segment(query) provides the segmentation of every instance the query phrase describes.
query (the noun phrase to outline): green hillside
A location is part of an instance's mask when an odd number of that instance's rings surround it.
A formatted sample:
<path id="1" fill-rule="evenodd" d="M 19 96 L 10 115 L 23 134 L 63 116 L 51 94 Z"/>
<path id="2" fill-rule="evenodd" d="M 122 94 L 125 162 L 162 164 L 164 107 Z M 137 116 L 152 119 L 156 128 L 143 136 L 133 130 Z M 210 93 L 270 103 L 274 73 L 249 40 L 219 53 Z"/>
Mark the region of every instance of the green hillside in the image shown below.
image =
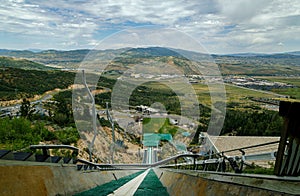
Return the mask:
<path id="1" fill-rule="evenodd" d="M 0 101 L 18 99 L 26 97 L 33 97 L 34 95 L 41 94 L 45 93 L 47 91 L 52 90 L 56 88 L 62 88 L 60 89 L 66 88 L 74 83 L 75 74 L 73 73 L 62 71 L 48 71 L 30 70 L 26 70 L 15 68 L 6 67 L 2 66 L 0 69 Z"/>
<path id="2" fill-rule="evenodd" d="M 0 57 L 0 67 L 3 68 L 7 68 L 7 67 L 23 69 L 30 70 L 52 70 L 55 68 L 45 66 L 41 64 L 29 60 L 23 59 L 18 59 L 10 57 Z"/>
<path id="3" fill-rule="evenodd" d="M 88 49 L 64 51 L 52 50 L 47 50 L 38 52 L 11 50 L 0 50 L 0 55 L 18 58 L 24 58 L 31 61 L 62 68 L 71 69 L 77 68 L 87 55 L 91 53 L 97 56 L 113 56 L 115 57 L 110 63 L 107 70 L 124 71 L 128 69 L 132 66 L 140 63 L 146 60 L 155 60 L 159 62 L 165 62 L 173 64 L 177 66 L 186 73 L 194 74 L 190 67 L 191 63 L 188 59 L 184 58 L 182 54 L 199 58 L 204 55 L 207 59 L 207 55 L 199 53 L 188 51 L 158 47 L 150 47 L 148 48 L 132 48 L 127 50 L 123 49 L 123 53 L 119 54 L 120 50 L 88 50 Z M 217 55 L 211 55 L 212 59 L 219 65 L 221 73 L 225 75 L 238 74 L 260 76 L 276 76 L 295 75 L 299 76 L 300 72 L 300 57 L 299 52 L 293 52 L 291 53 L 267 54 L 249 54 Z"/>
<path id="4" fill-rule="evenodd" d="M 73 68 L 79 66 L 80 63 L 90 51 L 90 50 L 85 49 L 87 50 L 75 50 L 67 51 L 47 50 L 39 52 L 33 52 L 26 50 L 0 50 L 0 56 L 4 56 L 18 58 L 22 58 L 39 63 L 47 65 L 58 66 L 64 68 Z"/>

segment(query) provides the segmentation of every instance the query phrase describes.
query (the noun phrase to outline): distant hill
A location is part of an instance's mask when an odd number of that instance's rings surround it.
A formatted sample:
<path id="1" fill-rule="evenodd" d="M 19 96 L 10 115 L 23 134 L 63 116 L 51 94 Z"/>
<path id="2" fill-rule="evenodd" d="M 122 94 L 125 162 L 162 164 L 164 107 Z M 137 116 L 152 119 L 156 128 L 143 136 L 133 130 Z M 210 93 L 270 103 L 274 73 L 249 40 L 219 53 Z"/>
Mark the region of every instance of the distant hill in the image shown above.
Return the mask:
<path id="1" fill-rule="evenodd" d="M 66 51 L 50 50 L 46 50 L 38 52 L 34 52 L 27 50 L 2 50 L 4 49 L 0 50 L 0 56 L 14 57 L 17 58 L 23 58 L 39 63 L 46 65 L 63 68 L 72 68 L 77 67 L 80 63 L 90 51 L 91 50 L 74 50 Z"/>
<path id="2" fill-rule="evenodd" d="M 244 53 L 240 54 L 218 55 L 214 55 L 214 58 L 217 64 L 219 64 L 222 74 L 231 74 L 254 75 L 269 75 L 276 76 L 280 75 L 282 76 L 287 75 L 300 76 L 300 55 L 294 55 L 299 52 L 292 53 L 288 53 L 268 54 Z"/>
<path id="3" fill-rule="evenodd" d="M 272 76 L 287 75 L 300 76 L 300 56 L 296 55 L 297 51 L 293 54 L 285 53 L 275 54 L 260 54 L 252 53 L 221 55 L 212 55 L 210 60 L 214 60 L 219 67 L 222 74 L 225 75 L 237 74 L 244 75 L 261 75 Z M 191 64 L 190 60 L 184 57 L 185 55 L 193 57 L 198 57 L 193 59 L 208 59 L 208 54 L 197 53 L 195 52 L 183 50 L 162 48 L 158 47 L 151 47 L 149 48 L 139 48 L 131 49 L 122 54 L 111 63 L 112 65 L 110 69 L 121 70 L 133 64 L 141 63 L 146 58 L 154 58 L 158 61 L 169 63 L 176 65 L 178 69 L 182 71 L 186 74 L 195 74 L 191 68 Z"/>
<path id="4" fill-rule="evenodd" d="M 255 57 L 260 56 L 264 56 L 267 54 L 259 53 L 236 53 L 234 54 L 230 54 L 216 55 L 214 56 L 223 56 L 238 57 Z"/>
<path id="5" fill-rule="evenodd" d="M 212 54 L 211 56 L 219 66 L 222 74 L 232 74 L 255 75 L 300 75 L 300 51 L 272 54 L 250 53 L 231 54 L 219 55 Z M 159 47 L 150 47 L 148 48 L 130 48 L 116 57 L 110 64 L 109 70 L 120 71 L 124 71 L 130 66 L 143 61 L 143 59 L 154 58 L 159 61 L 173 63 L 186 71 L 185 73 L 192 73 L 192 71 L 188 68 L 190 63 L 188 59 L 184 58 L 181 54 L 187 54 L 191 56 L 199 56 L 208 55 L 185 50 L 171 49 Z M 0 56 L 7 56 L 27 59 L 31 61 L 58 68 L 71 69 L 77 68 L 84 59 L 91 51 L 100 55 L 105 55 L 107 56 L 114 55 L 119 51 L 115 50 L 88 50 L 88 49 L 64 51 L 52 50 L 47 50 L 34 52 L 27 50 L 22 51 L 20 50 L 8 50 L 2 49 L 0 52 Z"/>
<path id="6" fill-rule="evenodd" d="M 142 58 L 151 57 L 160 57 L 167 56 L 180 57 L 184 57 L 179 53 L 175 51 L 177 50 L 167 49 L 169 48 L 157 47 L 151 47 L 147 48 L 133 48 L 126 51 L 126 54 L 131 56 L 132 57 Z"/>
<path id="7" fill-rule="evenodd" d="M 300 51 L 296 51 L 292 52 L 287 52 L 287 54 L 296 55 L 300 55 Z"/>
<path id="8" fill-rule="evenodd" d="M 230 54 L 214 55 L 217 56 L 223 56 L 240 57 L 263 57 L 267 58 L 272 57 L 272 58 L 285 57 L 289 57 L 293 58 L 293 56 L 297 56 L 300 55 L 300 51 L 294 51 L 292 52 L 276 53 L 267 54 L 265 53 L 236 53 Z M 294 57 L 297 58 L 299 57 Z"/>
<path id="9" fill-rule="evenodd" d="M 273 62 L 275 58 L 277 60 L 281 59 L 287 61 L 284 63 L 289 64 L 300 66 L 300 61 L 299 63 L 300 56 L 300 52 L 291 52 L 289 53 L 278 53 L 270 54 L 252 53 L 246 53 L 222 55 L 214 55 L 215 57 L 220 58 L 225 57 L 229 58 L 230 57 L 234 59 L 244 59 L 248 60 L 250 59 L 254 59 L 259 60 L 257 59 L 264 60 L 269 60 L 272 62 Z M 274 62 L 277 63 L 279 62 Z"/>
<path id="10" fill-rule="evenodd" d="M 0 67 L 8 67 L 24 69 L 31 70 L 52 70 L 55 68 L 45 66 L 45 65 L 40 64 L 29 60 L 23 59 L 18 59 L 10 57 L 1 57 L 0 55 Z"/>

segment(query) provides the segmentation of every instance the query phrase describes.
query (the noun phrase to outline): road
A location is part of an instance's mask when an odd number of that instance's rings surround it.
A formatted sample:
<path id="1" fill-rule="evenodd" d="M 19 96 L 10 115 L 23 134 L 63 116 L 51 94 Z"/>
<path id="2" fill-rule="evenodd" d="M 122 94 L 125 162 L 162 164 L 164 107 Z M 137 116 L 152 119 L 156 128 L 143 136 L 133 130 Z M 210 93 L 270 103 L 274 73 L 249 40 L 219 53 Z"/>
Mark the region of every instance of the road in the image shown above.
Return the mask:
<path id="1" fill-rule="evenodd" d="M 37 111 L 41 111 L 43 109 L 38 105 L 44 101 L 46 101 L 52 99 L 54 95 L 60 92 L 68 90 L 68 88 L 66 89 L 55 90 L 49 91 L 45 93 L 38 99 L 30 102 L 32 106 L 33 105 L 36 105 L 35 108 Z M 22 104 L 17 104 L 13 105 L 5 107 L 0 107 L 0 110 L 3 114 L 0 115 L 0 117 L 8 116 L 9 115 L 13 116 L 17 115 L 17 112 L 19 112 L 21 105 Z"/>

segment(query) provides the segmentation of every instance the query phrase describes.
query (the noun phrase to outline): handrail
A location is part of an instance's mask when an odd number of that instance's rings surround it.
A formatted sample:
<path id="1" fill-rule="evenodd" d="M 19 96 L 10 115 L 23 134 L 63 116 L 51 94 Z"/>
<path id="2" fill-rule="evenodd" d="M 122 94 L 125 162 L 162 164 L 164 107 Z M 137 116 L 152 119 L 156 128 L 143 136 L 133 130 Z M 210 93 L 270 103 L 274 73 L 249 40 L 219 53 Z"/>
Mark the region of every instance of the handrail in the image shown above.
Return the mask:
<path id="1" fill-rule="evenodd" d="M 30 149 L 52 149 L 63 148 L 70 149 L 75 151 L 79 151 L 79 148 L 73 146 L 67 145 L 30 145 Z"/>
<path id="2" fill-rule="evenodd" d="M 82 159 L 78 159 L 78 162 L 84 163 L 90 165 L 100 167 L 108 167 L 106 166 L 115 167 L 123 167 L 121 166 L 130 167 L 155 167 L 169 162 L 176 159 L 183 157 L 192 157 L 196 158 L 201 157 L 201 155 L 195 154 L 179 154 L 157 162 L 149 164 L 101 164 L 95 163 Z"/>
<path id="3" fill-rule="evenodd" d="M 210 155 L 203 155 L 207 157 L 208 156 L 218 155 L 230 152 L 237 151 L 241 151 L 243 155 L 244 153 L 244 151 L 242 150 L 253 148 L 264 146 L 265 146 L 269 145 L 274 144 L 281 142 L 279 140 L 277 141 L 270 142 L 258 144 L 250 146 L 243 147 L 239 148 L 232 149 L 230 150 L 222 151 L 215 153 L 214 153 Z"/>
<path id="4" fill-rule="evenodd" d="M 93 165 L 98 166 L 104 166 L 108 165 L 113 166 L 121 166 L 126 165 L 137 166 L 141 166 L 145 167 L 146 166 L 151 167 L 155 167 L 161 165 L 162 165 L 176 159 L 183 157 L 192 157 L 194 158 L 205 157 L 205 155 L 193 154 L 178 154 L 180 155 L 176 155 L 151 164 L 98 164 L 87 161 L 82 159 L 78 159 L 79 161 L 84 163 Z M 255 145 L 239 148 L 228 150 L 213 154 L 211 155 L 219 155 L 223 153 L 235 151 L 241 150 L 258 147 L 277 143 L 280 141 L 273 141 L 275 142 L 271 142 Z"/>
<path id="5" fill-rule="evenodd" d="M 206 157 L 210 155 L 191 154 L 179 154 L 162 160 L 154 163 L 148 164 L 99 164 L 87 161 L 87 160 L 82 159 L 78 159 L 78 161 L 89 165 L 100 167 L 110 167 L 114 168 L 123 167 L 133 167 L 142 168 L 155 167 L 166 164 L 171 161 L 174 160 L 176 160 L 183 157 L 190 157 L 194 158 L 194 163 L 191 164 L 200 164 L 195 161 L 195 160 L 200 157 Z M 211 154 L 214 155 L 218 155 L 222 154 L 222 157 L 227 158 L 229 158 L 224 155 L 224 153 L 235 151 L 241 151 L 243 154 L 244 156 L 244 151 L 242 150 L 253 148 L 269 145 L 279 143 L 279 141 L 272 141 L 274 142 L 269 142 L 245 147 L 239 148 L 223 151 L 217 153 Z M 206 164 L 205 160 L 202 164 Z"/>
<path id="6" fill-rule="evenodd" d="M 238 151 L 252 148 L 264 146 L 268 145 L 273 144 L 279 143 L 279 139 L 278 141 L 269 142 L 255 145 L 245 147 L 233 149 L 225 151 L 221 151 L 220 153 L 226 153 L 234 151 Z"/>

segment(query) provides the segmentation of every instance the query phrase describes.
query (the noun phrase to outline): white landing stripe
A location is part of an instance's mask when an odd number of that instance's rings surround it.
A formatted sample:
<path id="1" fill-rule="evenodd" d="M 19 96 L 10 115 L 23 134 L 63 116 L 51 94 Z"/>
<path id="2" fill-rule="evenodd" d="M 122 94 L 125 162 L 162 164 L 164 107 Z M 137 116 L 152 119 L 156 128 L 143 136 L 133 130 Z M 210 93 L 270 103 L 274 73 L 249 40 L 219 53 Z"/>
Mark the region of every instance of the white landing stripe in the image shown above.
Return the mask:
<path id="1" fill-rule="evenodd" d="M 107 195 L 110 196 L 133 196 L 136 191 L 146 176 L 150 170 L 151 169 L 147 169 L 146 171 L 141 174 L 125 184 L 117 189 L 111 194 Z"/>

